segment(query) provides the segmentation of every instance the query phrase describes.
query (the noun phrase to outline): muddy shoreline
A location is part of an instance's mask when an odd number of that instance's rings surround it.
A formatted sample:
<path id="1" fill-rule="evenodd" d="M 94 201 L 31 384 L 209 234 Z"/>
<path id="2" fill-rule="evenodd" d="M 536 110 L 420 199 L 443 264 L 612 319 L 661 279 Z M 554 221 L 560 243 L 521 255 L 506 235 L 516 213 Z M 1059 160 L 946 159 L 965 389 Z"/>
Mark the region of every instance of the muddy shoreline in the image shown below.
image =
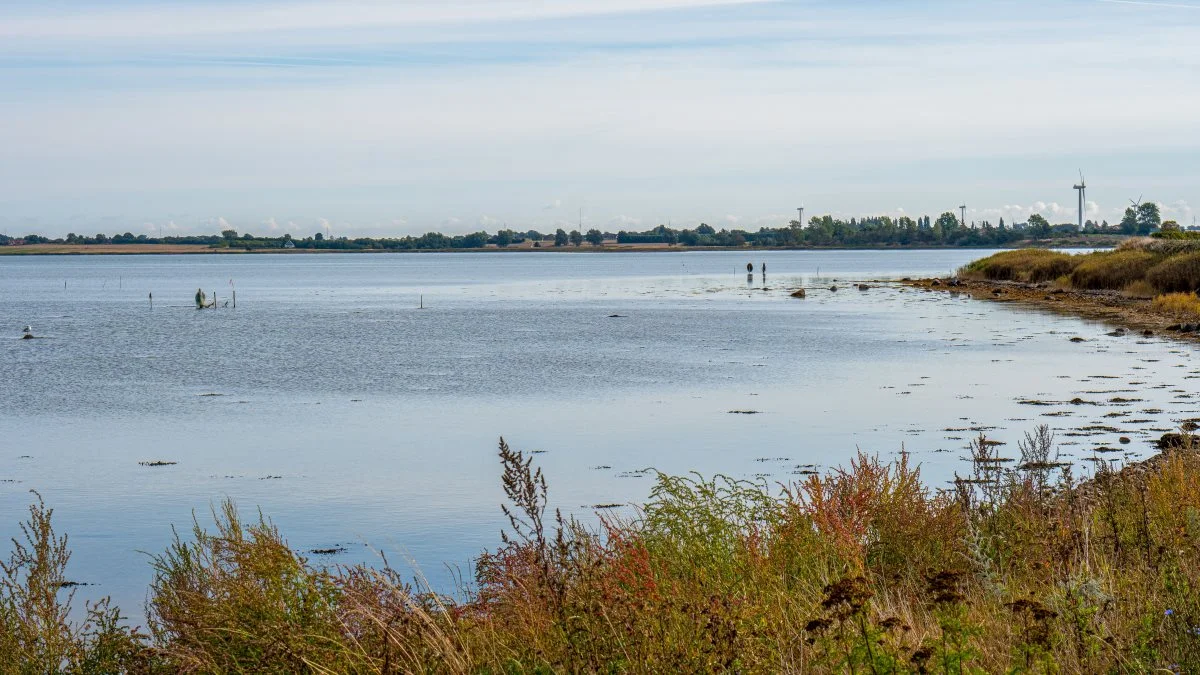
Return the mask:
<path id="1" fill-rule="evenodd" d="M 1117 328 L 1149 335 L 1161 335 L 1177 340 L 1200 341 L 1200 332 L 1180 323 L 1178 319 L 1155 309 L 1150 299 L 1136 297 L 1113 291 L 1091 291 L 1059 288 L 1049 283 L 1030 283 L 949 278 L 907 279 L 902 284 L 929 292 L 965 293 L 975 298 L 995 302 L 1015 303 L 1029 308 L 1047 310 L 1066 315 L 1104 322 Z M 1138 460 L 1126 460 L 1114 469 L 1117 476 L 1139 480 L 1162 465 L 1173 452 L 1196 452 L 1195 420 L 1185 420 L 1181 432 L 1166 433 L 1154 443 L 1159 452 Z M 1096 490 L 1094 477 L 1083 481 L 1075 487 L 1076 492 L 1084 496 Z"/>
<path id="2" fill-rule="evenodd" d="M 1200 341 L 1200 334 L 1194 325 L 1154 308 L 1151 299 L 1127 295 L 1116 291 L 1063 289 L 1048 283 L 1033 283 L 945 278 L 904 280 L 905 285 L 931 292 L 965 293 L 975 298 L 998 302 L 1014 303 L 1033 308 L 1049 310 L 1061 314 L 1105 322 L 1119 328 L 1140 332 L 1148 331 L 1182 340 Z"/>

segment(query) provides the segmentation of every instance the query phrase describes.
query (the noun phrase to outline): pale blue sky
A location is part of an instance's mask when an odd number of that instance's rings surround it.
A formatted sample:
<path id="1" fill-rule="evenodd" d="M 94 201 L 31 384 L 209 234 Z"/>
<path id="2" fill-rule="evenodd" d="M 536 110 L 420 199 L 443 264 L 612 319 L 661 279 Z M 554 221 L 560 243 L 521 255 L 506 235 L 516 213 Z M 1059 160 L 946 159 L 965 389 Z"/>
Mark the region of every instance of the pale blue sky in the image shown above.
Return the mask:
<path id="1" fill-rule="evenodd" d="M 802 203 L 810 215 L 933 214 L 967 203 L 969 219 L 1024 218 L 1034 209 L 1056 222 L 1074 220 L 1076 169 L 1087 174 L 1091 217 L 1118 219 L 1129 198 L 1144 194 L 1187 225 L 1200 201 L 1200 0 L 1163 2 L 1086 0 L 864 1 L 570 0 L 112 1 L 8 0 L 0 4 L 0 228 L 11 233 L 210 232 L 225 226 L 260 233 L 396 234 L 514 227 L 546 230 L 583 220 L 586 227 L 642 229 L 663 222 L 754 228 L 785 223 Z"/>

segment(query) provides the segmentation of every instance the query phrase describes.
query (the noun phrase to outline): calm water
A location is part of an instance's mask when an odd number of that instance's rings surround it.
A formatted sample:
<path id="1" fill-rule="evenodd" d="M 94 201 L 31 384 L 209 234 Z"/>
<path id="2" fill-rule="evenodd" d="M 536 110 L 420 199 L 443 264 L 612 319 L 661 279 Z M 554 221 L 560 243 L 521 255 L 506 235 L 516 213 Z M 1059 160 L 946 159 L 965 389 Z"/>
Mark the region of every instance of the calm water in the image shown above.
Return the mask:
<path id="1" fill-rule="evenodd" d="M 517 448 L 538 451 L 555 507 L 589 518 L 595 504 L 640 502 L 652 483 L 644 468 L 788 481 L 811 463 L 824 468 L 845 462 L 857 447 L 890 456 L 904 448 L 921 462 L 927 478 L 939 484 L 957 470 L 971 426 L 997 427 L 989 434 L 1014 446 L 1021 433 L 1044 421 L 1060 429 L 1061 448 L 1087 465 L 1093 448 L 1129 435 L 1133 457 L 1151 453 L 1148 441 L 1200 409 L 1190 393 L 1200 372 L 1195 348 L 1155 338 L 1108 336 L 1105 325 L 886 284 L 858 292 L 845 281 L 947 273 L 986 252 L 976 251 L 754 253 L 755 283 L 746 284 L 744 253 L 342 255 L 0 258 L 0 537 L 12 536 L 35 488 L 44 496 L 74 548 L 70 578 L 89 584 L 78 598 L 110 594 L 136 617 L 150 576 L 146 553 L 162 551 L 172 532 L 226 496 L 271 515 L 297 550 L 344 547 L 329 563 L 365 562 L 384 550 L 392 561 L 412 560 L 443 591 L 476 553 L 496 545 L 502 523 L 495 443 L 502 434 Z M 223 302 L 236 288 L 238 307 L 200 312 L 191 306 L 198 285 Z M 1104 405 L 1023 406 L 1022 398 L 1068 401 L 1076 396 Z M 786 297 L 799 285 L 810 288 L 806 301 Z M 138 463 L 156 459 L 178 464 L 154 469 Z M 18 340 L 25 323 L 42 339 Z M 1071 429 L 1090 425 L 1110 427 L 1075 436 Z M 756 271 L 766 261 L 768 291 Z M 1141 401 L 1109 405 L 1113 396 Z"/>

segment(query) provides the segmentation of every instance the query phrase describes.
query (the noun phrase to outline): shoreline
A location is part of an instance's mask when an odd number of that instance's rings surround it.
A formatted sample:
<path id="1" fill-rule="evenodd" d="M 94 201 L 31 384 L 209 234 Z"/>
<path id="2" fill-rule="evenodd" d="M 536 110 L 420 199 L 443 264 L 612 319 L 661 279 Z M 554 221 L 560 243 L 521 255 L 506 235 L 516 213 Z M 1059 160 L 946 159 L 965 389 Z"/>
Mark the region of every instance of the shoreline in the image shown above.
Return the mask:
<path id="1" fill-rule="evenodd" d="M 1161 333 L 1180 340 L 1200 341 L 1200 332 L 1181 330 L 1189 323 L 1153 307 L 1152 299 L 1129 295 L 1116 291 L 1065 289 L 1047 283 L 1039 283 L 943 278 L 927 278 L 899 282 L 911 287 L 933 292 L 966 293 L 977 299 L 1006 303 L 1013 303 L 1086 319 L 1095 320 L 1141 332 Z"/>
<path id="2" fill-rule="evenodd" d="M 771 251 L 913 251 L 936 250 L 1010 250 L 1022 248 L 1087 248 L 1106 247 L 1110 242 L 1066 241 L 1041 240 L 1020 242 L 1011 246 L 830 246 L 774 247 L 746 247 L 688 246 L 653 244 L 608 244 L 597 246 L 538 247 L 517 245 L 501 248 L 491 245 L 481 248 L 421 249 L 258 248 L 250 250 L 234 247 L 215 248 L 200 244 L 29 244 L 17 246 L 0 246 L 0 256 L 47 256 L 150 255 L 231 255 L 260 254 L 293 255 L 337 253 L 386 254 L 474 253 L 584 253 L 593 254 L 616 253 L 655 253 L 672 252 L 735 251 L 749 253 Z"/>

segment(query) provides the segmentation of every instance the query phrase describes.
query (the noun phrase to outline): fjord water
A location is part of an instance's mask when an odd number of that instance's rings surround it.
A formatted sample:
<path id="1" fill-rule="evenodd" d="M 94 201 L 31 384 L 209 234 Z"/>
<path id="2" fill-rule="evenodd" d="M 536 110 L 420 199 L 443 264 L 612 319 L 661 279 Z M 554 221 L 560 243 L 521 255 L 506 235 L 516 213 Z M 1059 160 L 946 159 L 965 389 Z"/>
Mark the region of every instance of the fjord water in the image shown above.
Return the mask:
<path id="1" fill-rule="evenodd" d="M 0 536 L 13 536 L 35 489 L 46 499 L 74 551 L 69 576 L 87 585 L 78 598 L 112 595 L 130 614 L 139 615 L 151 573 L 147 554 L 164 550 L 174 527 L 210 522 L 209 506 L 229 495 L 249 513 L 261 506 L 298 550 L 338 549 L 314 559 L 332 564 L 376 561 L 380 551 L 396 566 L 411 558 L 439 590 L 450 591 L 474 555 L 497 544 L 502 525 L 496 444 L 500 436 L 535 455 L 549 480 L 552 506 L 590 520 L 597 505 L 639 503 L 654 481 L 644 468 L 782 482 L 848 461 L 857 448 L 889 457 L 908 450 L 931 483 L 941 485 L 958 469 L 972 427 L 984 427 L 1014 455 L 1020 434 L 1043 422 L 1055 426 L 1063 451 L 1088 467 L 1097 446 L 1119 447 L 1134 457 L 1152 453 L 1149 440 L 1198 411 L 1191 392 L 1198 372 L 1194 347 L 1157 337 L 1107 335 L 1111 327 L 1063 316 L 882 283 L 860 292 L 847 281 L 947 274 L 987 250 L 790 252 L 231 255 L 0 258 Z M 199 286 L 223 304 L 236 288 L 238 306 L 197 312 L 191 299 Z M 807 300 L 787 297 L 797 287 L 808 288 Z M 755 263 L 754 282 L 746 283 L 745 263 Z M 40 339 L 19 340 L 26 323 Z"/>

